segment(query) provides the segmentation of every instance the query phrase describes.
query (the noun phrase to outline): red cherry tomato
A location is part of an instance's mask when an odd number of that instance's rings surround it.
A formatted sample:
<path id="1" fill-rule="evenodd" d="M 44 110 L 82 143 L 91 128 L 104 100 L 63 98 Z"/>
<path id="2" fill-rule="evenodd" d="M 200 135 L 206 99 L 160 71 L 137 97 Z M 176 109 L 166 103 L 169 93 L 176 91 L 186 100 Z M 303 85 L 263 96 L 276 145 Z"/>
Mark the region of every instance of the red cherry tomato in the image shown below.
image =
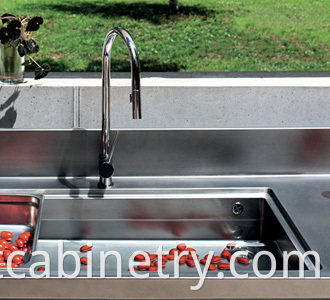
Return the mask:
<path id="1" fill-rule="evenodd" d="M 1 239 L 8 241 L 12 239 L 13 238 L 13 234 L 11 232 L 7 231 L 2 231 L 1 234 Z"/>
<path id="2" fill-rule="evenodd" d="M 193 248 L 187 248 L 184 250 L 191 252 L 189 253 L 195 252 L 197 251 Z"/>
<path id="3" fill-rule="evenodd" d="M 186 262 L 187 258 L 187 256 L 182 256 L 181 258 L 180 256 L 179 263 L 180 264 L 182 264 Z"/>
<path id="4" fill-rule="evenodd" d="M 237 257 L 237 262 L 243 264 L 249 264 L 249 259 L 246 257 Z"/>
<path id="5" fill-rule="evenodd" d="M 157 271 L 158 269 L 158 267 L 156 266 L 150 266 L 148 270 L 151 271 Z"/>
<path id="6" fill-rule="evenodd" d="M 20 239 L 18 239 L 17 241 L 16 239 L 16 244 L 19 248 L 24 247 L 24 241 Z"/>
<path id="7" fill-rule="evenodd" d="M 216 271 L 216 266 L 214 264 L 210 264 L 208 270 L 212 271 Z"/>
<path id="8" fill-rule="evenodd" d="M 18 248 L 13 244 L 9 244 L 8 246 L 8 250 L 13 251 L 11 252 L 18 251 Z"/>
<path id="9" fill-rule="evenodd" d="M 187 259 L 186 264 L 191 267 L 195 266 L 195 263 L 193 259 Z"/>
<path id="10" fill-rule="evenodd" d="M 215 263 L 220 263 L 222 260 L 223 259 L 219 256 L 213 256 L 211 262 L 217 264 Z"/>
<path id="11" fill-rule="evenodd" d="M 20 239 L 25 243 L 27 243 L 29 240 L 29 235 L 25 233 L 21 234 L 17 237 Z"/>
<path id="12" fill-rule="evenodd" d="M 13 263 L 20 265 L 21 261 L 22 261 L 23 257 L 22 255 L 17 255 L 13 257 L 12 260 Z"/>
<path id="13" fill-rule="evenodd" d="M 157 256 L 155 255 L 149 255 L 150 260 L 151 262 L 156 260 L 157 258 Z"/>
<path id="14" fill-rule="evenodd" d="M 7 248 L 7 247 L 1 244 L 0 245 L 0 252 L 2 252 L 8 249 Z"/>
<path id="15" fill-rule="evenodd" d="M 44 267 L 40 267 L 36 270 L 39 271 L 45 271 L 45 268 Z"/>
<path id="16" fill-rule="evenodd" d="M 28 240 L 31 240 L 32 239 L 32 235 L 31 232 L 27 231 L 26 231 L 22 234 L 25 234 L 28 238 Z"/>
<path id="17" fill-rule="evenodd" d="M 5 261 L 3 255 L 0 255 L 0 263 L 4 262 Z"/>
<path id="18" fill-rule="evenodd" d="M 172 249 L 169 251 L 169 255 L 173 255 L 173 257 L 175 253 L 178 253 L 179 255 L 179 250 L 177 249 Z"/>
<path id="19" fill-rule="evenodd" d="M 181 243 L 177 245 L 177 249 L 181 251 L 185 250 L 187 248 L 185 243 Z"/>
<path id="20" fill-rule="evenodd" d="M 92 246 L 86 245 L 85 245 L 81 247 L 80 250 L 82 252 L 86 252 L 92 250 Z"/>
<path id="21" fill-rule="evenodd" d="M 221 257 L 226 258 L 228 258 L 231 254 L 229 250 L 223 250 L 221 254 Z"/>
<path id="22" fill-rule="evenodd" d="M 10 250 L 7 250 L 3 251 L 3 256 L 6 261 L 8 260 L 8 258 L 12 252 Z"/>
<path id="23" fill-rule="evenodd" d="M 134 260 L 139 261 L 145 261 L 145 257 L 141 254 L 137 254 L 134 258 Z"/>
<path id="24" fill-rule="evenodd" d="M 83 264 L 87 264 L 85 265 L 90 264 L 93 262 L 91 260 L 86 257 L 82 257 L 80 260 L 82 265 Z"/>
<path id="25" fill-rule="evenodd" d="M 7 241 L 3 239 L 0 240 L 0 245 L 2 245 L 7 249 L 9 244 L 8 241 Z"/>
<path id="26" fill-rule="evenodd" d="M 0 267 L 7 267 L 7 263 L 5 262 L 1 262 L 0 265 Z"/>
<path id="27" fill-rule="evenodd" d="M 169 260 L 174 260 L 174 255 L 169 254 L 165 256 L 167 257 L 166 258 Z"/>
<path id="28" fill-rule="evenodd" d="M 143 270 L 147 270 L 151 267 L 147 265 L 140 265 L 136 268 L 138 268 L 138 270 L 142 271 Z"/>

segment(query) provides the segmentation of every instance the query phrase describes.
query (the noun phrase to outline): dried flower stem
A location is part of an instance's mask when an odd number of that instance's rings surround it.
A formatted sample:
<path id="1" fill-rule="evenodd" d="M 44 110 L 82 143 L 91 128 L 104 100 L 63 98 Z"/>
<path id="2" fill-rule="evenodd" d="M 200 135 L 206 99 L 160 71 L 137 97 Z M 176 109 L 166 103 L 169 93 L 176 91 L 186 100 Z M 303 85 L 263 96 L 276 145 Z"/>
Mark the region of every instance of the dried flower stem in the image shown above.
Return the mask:
<path id="1" fill-rule="evenodd" d="M 38 67 L 43 68 L 37 63 L 38 62 L 34 60 L 32 56 L 29 55 L 29 59 L 33 61 Z"/>

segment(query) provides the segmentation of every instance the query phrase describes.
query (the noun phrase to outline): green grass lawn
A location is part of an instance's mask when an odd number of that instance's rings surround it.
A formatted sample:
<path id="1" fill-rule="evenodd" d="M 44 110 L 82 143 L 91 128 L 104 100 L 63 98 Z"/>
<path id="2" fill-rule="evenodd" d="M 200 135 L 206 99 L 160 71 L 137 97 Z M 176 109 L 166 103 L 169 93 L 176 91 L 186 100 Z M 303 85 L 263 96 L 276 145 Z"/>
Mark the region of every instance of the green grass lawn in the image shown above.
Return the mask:
<path id="1" fill-rule="evenodd" d="M 125 27 L 133 36 L 139 52 L 142 71 L 184 71 L 188 72 L 203 71 L 297 71 L 330 70 L 330 21 L 329 16 L 330 0 L 179 0 L 180 12 L 176 15 L 168 15 L 168 0 L 50 0 L 1 0 L 0 13 L 24 14 L 31 16 L 40 15 L 45 18 L 37 39 L 41 49 L 37 56 L 38 61 L 50 63 L 53 71 L 101 71 L 101 57 L 103 41 L 109 29 L 116 26 Z M 127 52 L 124 44 L 119 38 L 114 42 L 112 65 L 112 71 L 129 71 L 130 67 Z"/>

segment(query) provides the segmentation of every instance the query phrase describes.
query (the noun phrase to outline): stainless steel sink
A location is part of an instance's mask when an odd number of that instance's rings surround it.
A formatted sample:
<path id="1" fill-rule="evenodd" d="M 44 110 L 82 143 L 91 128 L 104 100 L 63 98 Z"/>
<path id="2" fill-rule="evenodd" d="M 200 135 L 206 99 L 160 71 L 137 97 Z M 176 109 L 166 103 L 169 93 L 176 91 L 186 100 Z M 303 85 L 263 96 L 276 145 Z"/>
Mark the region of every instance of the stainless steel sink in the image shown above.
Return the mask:
<path id="1" fill-rule="evenodd" d="M 310 250 L 289 217 L 280 204 L 272 190 L 259 188 L 244 188 L 240 189 L 177 189 L 167 190 L 144 189 L 134 191 L 114 190 L 105 196 L 96 190 L 85 195 L 82 193 L 74 199 L 69 199 L 67 195 L 49 196 L 52 201 L 46 201 L 46 207 L 41 228 L 40 243 L 41 248 L 55 255 L 57 251 L 57 240 L 63 239 L 65 251 L 71 250 L 76 251 L 89 240 L 94 244 L 93 253 L 94 257 L 93 268 L 93 273 L 97 273 L 99 269 L 98 251 L 116 250 L 122 255 L 123 263 L 122 274 L 129 276 L 128 267 L 129 256 L 135 251 L 142 250 L 154 253 L 161 244 L 165 251 L 175 247 L 181 241 L 196 249 L 199 255 L 203 256 L 213 249 L 218 256 L 228 242 L 236 242 L 237 246 L 242 247 L 248 246 L 255 253 L 264 250 L 269 251 L 275 256 L 278 270 L 282 269 L 283 251 L 289 251 L 297 250 L 303 253 Z M 262 257 L 259 261 L 259 270 L 270 270 L 270 260 L 266 257 Z M 186 266 L 182 266 L 180 271 L 183 276 L 194 276 L 198 273 Z M 289 261 L 289 270 L 298 270 L 298 259 L 292 256 Z M 305 270 L 314 270 L 314 264 L 308 257 L 305 261 Z M 73 261 L 68 258 L 65 267 L 68 271 L 73 268 Z M 174 267 L 168 266 L 164 272 L 172 273 Z M 247 271 L 252 271 L 252 265 L 242 267 Z M 108 272 L 113 273 L 113 269 L 109 267 Z M 55 267 L 57 262 L 53 260 Z"/>
<path id="2" fill-rule="evenodd" d="M 28 291 L 33 290 L 33 296 L 41 298 L 54 298 L 145 299 L 151 296 L 161 299 L 214 299 L 220 297 L 228 299 L 249 298 L 291 298 L 293 293 L 300 298 L 323 298 L 328 295 L 330 260 L 328 253 L 329 243 L 327 236 L 329 229 L 329 200 L 325 195 L 329 190 L 329 129 L 241 130 L 120 130 L 120 136 L 115 153 L 116 172 L 114 176 L 114 187 L 104 191 L 97 189 L 98 177 L 96 157 L 99 153 L 100 130 L 41 130 L 37 131 L 19 130 L 0 130 L 0 139 L 3 144 L 0 148 L 0 189 L 2 194 L 43 194 L 45 198 L 37 250 L 48 251 L 51 259 L 51 279 L 37 280 L 20 280 L 20 284 L 5 274 L 2 280 L 4 298 L 19 298 Z M 142 250 L 153 252 L 162 244 L 167 251 L 182 241 L 196 249 L 201 257 L 211 250 L 218 254 L 228 242 L 235 241 L 238 246 L 254 247 L 255 252 L 266 249 L 272 252 L 276 258 L 278 268 L 271 280 L 260 280 L 251 272 L 251 265 L 237 267 L 238 272 L 249 272 L 250 280 L 208 280 L 200 292 L 190 291 L 189 287 L 197 283 L 198 275 L 194 269 L 184 265 L 180 266 L 180 280 L 173 279 L 173 262 L 167 265 L 163 273 L 171 274 L 171 280 L 146 280 L 134 279 L 127 269 L 128 258 L 133 251 Z M 123 258 L 122 275 L 130 279 L 73 280 L 65 278 L 55 279 L 58 268 L 57 256 L 60 243 L 64 241 L 64 251 L 72 250 L 82 257 L 79 248 L 89 241 L 93 242 L 93 277 L 100 273 L 99 251 L 117 250 Z M 311 249 L 319 253 L 322 265 L 321 280 L 299 280 L 297 260 L 290 260 L 289 280 L 283 278 L 282 263 L 282 252 L 294 250 L 304 252 Z M 313 278 L 315 274 L 313 261 L 307 259 L 304 265 L 306 277 Z M 109 258 L 106 268 L 107 276 L 116 276 L 114 258 Z M 65 273 L 73 270 L 72 257 L 67 256 L 64 265 Z M 258 269 L 268 272 L 270 262 L 262 258 Z M 83 265 L 80 276 L 86 278 L 86 269 Z M 217 277 L 217 272 L 208 272 L 207 277 Z M 42 261 L 42 256 L 36 256 L 33 261 Z"/>

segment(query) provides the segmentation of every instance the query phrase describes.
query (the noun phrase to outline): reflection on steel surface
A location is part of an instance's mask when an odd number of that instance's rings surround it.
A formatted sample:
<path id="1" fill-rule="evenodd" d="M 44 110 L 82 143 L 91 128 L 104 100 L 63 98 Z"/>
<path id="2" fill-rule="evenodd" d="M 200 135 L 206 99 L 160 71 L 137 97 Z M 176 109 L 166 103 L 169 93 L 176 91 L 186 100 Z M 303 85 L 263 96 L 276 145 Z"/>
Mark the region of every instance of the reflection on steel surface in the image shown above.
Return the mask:
<path id="1" fill-rule="evenodd" d="M 114 159 L 116 166 L 116 176 L 152 176 L 235 175 L 313 174 L 328 174 L 330 167 L 330 129 L 324 129 L 316 130 L 323 137 L 315 147 L 308 136 L 315 131 L 307 129 L 284 130 L 141 130 L 121 131 L 114 155 Z M 81 177 L 90 176 L 98 176 L 97 159 L 99 152 L 100 131 L 86 130 L 50 131 L 0 130 L 0 177 L 23 176 L 52 176 L 56 177 L 77 176 Z M 317 151 L 317 155 L 310 159 L 310 154 L 305 154 Z"/>

